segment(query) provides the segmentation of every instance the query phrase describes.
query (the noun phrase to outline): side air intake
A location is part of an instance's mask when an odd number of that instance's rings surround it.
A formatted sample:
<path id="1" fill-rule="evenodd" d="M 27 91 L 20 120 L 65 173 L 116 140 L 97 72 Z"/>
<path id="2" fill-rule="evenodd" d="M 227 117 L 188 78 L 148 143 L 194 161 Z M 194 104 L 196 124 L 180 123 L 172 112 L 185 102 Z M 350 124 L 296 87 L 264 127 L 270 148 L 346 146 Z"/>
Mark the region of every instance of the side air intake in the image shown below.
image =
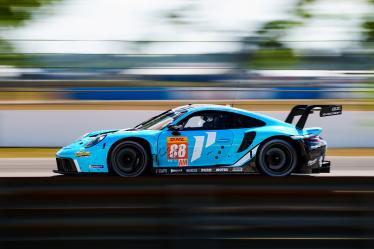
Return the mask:
<path id="1" fill-rule="evenodd" d="M 254 138 L 255 140 L 256 132 L 248 132 L 246 133 L 245 133 L 244 137 L 240 146 L 237 152 L 238 153 L 239 153 L 246 150 L 253 142 Z"/>

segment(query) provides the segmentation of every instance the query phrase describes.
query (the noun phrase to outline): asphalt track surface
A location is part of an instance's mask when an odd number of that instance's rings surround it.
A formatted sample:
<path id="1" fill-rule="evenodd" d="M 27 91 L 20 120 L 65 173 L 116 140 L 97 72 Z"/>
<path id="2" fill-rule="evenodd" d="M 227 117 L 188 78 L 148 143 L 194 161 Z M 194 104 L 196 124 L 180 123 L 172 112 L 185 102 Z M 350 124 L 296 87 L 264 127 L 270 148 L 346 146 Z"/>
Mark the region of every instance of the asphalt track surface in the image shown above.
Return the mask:
<path id="1" fill-rule="evenodd" d="M 52 170 L 56 169 L 55 158 L 0 158 L 0 177 L 47 177 L 58 176 L 58 174 L 53 173 Z M 330 174 L 317 174 L 314 176 L 374 176 L 374 157 L 356 157 L 334 156 L 326 158 L 332 162 L 332 169 Z"/>

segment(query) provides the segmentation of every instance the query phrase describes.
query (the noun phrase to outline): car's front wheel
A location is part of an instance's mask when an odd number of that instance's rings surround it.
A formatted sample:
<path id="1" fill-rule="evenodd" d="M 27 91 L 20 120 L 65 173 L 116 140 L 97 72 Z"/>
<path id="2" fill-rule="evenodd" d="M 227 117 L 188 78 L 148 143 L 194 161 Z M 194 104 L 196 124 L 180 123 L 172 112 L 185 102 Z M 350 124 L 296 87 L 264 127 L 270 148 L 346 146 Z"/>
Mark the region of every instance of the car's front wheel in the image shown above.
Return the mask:
<path id="1" fill-rule="evenodd" d="M 256 163 L 258 169 L 262 174 L 270 176 L 287 176 L 293 172 L 297 165 L 297 155 L 295 150 L 293 146 L 288 142 L 284 140 L 278 139 L 273 139 L 265 143 L 260 147 L 256 157 L 257 158 Z"/>
<path id="2" fill-rule="evenodd" d="M 123 141 L 115 146 L 111 152 L 109 159 L 109 171 L 123 177 L 135 177 L 143 174 L 146 170 L 148 166 L 149 162 L 149 157 L 147 152 L 145 148 L 140 144 L 134 141 Z"/>

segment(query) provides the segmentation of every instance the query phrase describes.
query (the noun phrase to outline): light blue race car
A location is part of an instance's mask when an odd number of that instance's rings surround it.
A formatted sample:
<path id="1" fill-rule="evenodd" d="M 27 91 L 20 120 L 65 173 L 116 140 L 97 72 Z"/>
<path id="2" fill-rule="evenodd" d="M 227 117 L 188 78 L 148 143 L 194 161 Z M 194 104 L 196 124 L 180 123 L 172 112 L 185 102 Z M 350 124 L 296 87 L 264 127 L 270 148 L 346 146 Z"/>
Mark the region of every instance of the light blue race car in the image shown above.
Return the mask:
<path id="1" fill-rule="evenodd" d="M 238 174 L 259 173 L 271 176 L 286 176 L 292 173 L 330 173 L 330 162 L 325 160 L 326 142 L 319 136 L 322 128 L 304 128 L 309 115 L 314 110 L 318 110 L 321 117 L 342 114 L 342 105 L 298 105 L 293 108 L 284 122 L 267 116 L 228 106 L 214 105 L 193 105 L 183 106 L 166 111 L 130 129 L 96 131 L 85 135 L 73 143 L 61 149 L 57 154 L 57 169 L 53 172 L 63 174 L 100 173 L 108 173 L 126 177 L 133 177 L 142 175 L 147 173 L 172 175 L 177 174 Z M 296 116 L 301 116 L 295 126 L 291 123 Z"/>

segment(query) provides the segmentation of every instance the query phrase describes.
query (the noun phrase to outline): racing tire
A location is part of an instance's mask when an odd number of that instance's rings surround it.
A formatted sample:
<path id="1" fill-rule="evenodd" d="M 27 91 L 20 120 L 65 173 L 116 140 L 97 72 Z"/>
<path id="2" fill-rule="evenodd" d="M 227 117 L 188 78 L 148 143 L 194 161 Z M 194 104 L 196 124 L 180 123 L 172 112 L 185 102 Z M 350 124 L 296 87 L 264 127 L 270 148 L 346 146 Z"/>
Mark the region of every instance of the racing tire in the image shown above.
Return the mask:
<path id="1" fill-rule="evenodd" d="M 134 141 L 123 141 L 115 146 L 111 152 L 108 162 L 109 166 L 109 172 L 117 175 L 123 177 L 134 177 L 139 176 L 145 173 L 148 167 L 150 161 L 148 153 L 146 149 L 140 144 Z"/>
<path id="2" fill-rule="evenodd" d="M 284 140 L 280 139 L 274 139 L 264 143 L 260 147 L 256 157 L 256 164 L 257 168 L 263 175 L 279 177 L 284 176 L 290 175 L 295 169 L 297 165 L 297 154 L 293 146 L 288 142 Z"/>

